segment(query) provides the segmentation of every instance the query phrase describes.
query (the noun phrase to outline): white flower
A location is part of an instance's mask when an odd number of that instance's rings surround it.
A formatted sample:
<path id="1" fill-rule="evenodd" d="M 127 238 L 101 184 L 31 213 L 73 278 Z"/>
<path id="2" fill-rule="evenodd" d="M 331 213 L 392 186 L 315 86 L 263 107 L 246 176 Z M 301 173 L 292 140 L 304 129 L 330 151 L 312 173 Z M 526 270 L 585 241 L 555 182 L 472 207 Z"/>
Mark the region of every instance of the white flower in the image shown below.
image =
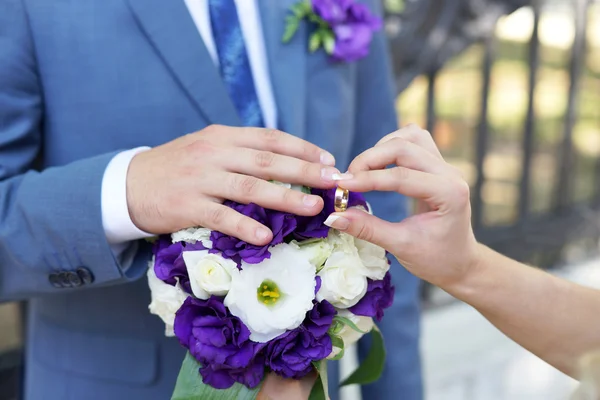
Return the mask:
<path id="1" fill-rule="evenodd" d="M 295 329 L 304 321 L 307 312 L 313 308 L 313 303 L 315 287 L 315 267 L 310 264 L 307 258 L 296 245 L 281 244 L 270 249 L 271 257 L 258 264 L 247 264 L 242 261 L 242 271 L 233 277 L 231 288 L 224 302 L 234 316 L 240 318 L 250 331 L 252 341 L 264 343 L 282 334 L 287 330 Z"/>
<path id="2" fill-rule="evenodd" d="M 210 254 L 207 249 L 197 251 L 184 251 L 182 254 L 190 280 L 190 283 L 193 294 L 200 299 L 207 299 L 212 295 L 221 296 L 225 296 L 231 287 L 232 277 L 238 273 L 237 265 L 234 261 L 224 258 L 217 254 Z"/>
<path id="3" fill-rule="evenodd" d="M 390 267 L 385 250 L 381 247 L 363 240 L 355 238 L 354 243 L 358 251 L 359 256 L 363 264 L 366 268 L 366 276 L 373 280 L 382 280 Z"/>
<path id="4" fill-rule="evenodd" d="M 173 243 L 180 242 L 196 243 L 196 242 L 200 241 L 204 247 L 208 248 L 212 248 L 212 242 L 210 239 L 211 230 L 206 228 L 199 227 L 197 228 L 189 228 L 181 230 L 172 234 L 171 236 Z"/>
<path id="5" fill-rule="evenodd" d="M 309 240 L 302 242 L 293 241 L 289 244 L 296 245 L 304 254 L 304 256 L 308 258 L 310 263 L 314 266 L 319 270 L 323 265 L 332 252 L 334 247 L 332 242 L 325 239 L 319 239 L 317 240 Z"/>
<path id="6" fill-rule="evenodd" d="M 335 252 L 341 252 L 348 255 L 354 255 L 358 256 L 358 249 L 357 249 L 354 241 L 354 237 L 348 234 L 332 229 L 329 232 L 327 239 L 328 243 L 332 246 Z"/>
<path id="7" fill-rule="evenodd" d="M 338 316 L 343 317 L 348 319 L 356 325 L 358 329 L 362 331 L 367 333 L 371 331 L 374 327 L 374 323 L 373 318 L 364 316 L 359 316 L 354 314 L 347 310 L 338 310 Z M 344 341 L 344 345 L 347 346 L 351 345 L 357 342 L 365 333 L 358 332 L 347 325 L 345 325 L 342 329 L 337 335 L 341 337 Z"/>
<path id="8" fill-rule="evenodd" d="M 336 307 L 343 309 L 351 307 L 357 304 L 360 299 L 364 296 L 367 290 L 367 285 L 366 270 L 354 247 L 354 252 L 334 251 L 325 264 L 323 268 L 318 274 L 321 278 L 321 286 L 317 296 L 318 301 L 326 300 Z"/>
<path id="9" fill-rule="evenodd" d="M 273 180 L 270 181 L 270 182 L 278 186 L 279 186 L 283 187 L 287 189 L 291 189 L 297 191 L 304 191 L 305 186 L 295 184 L 285 183 Z"/>
<path id="10" fill-rule="evenodd" d="M 160 317 L 165 324 L 165 336 L 174 336 L 174 326 L 175 314 L 188 296 L 182 289 L 178 282 L 175 286 L 167 284 L 156 277 L 153 266 L 154 262 L 152 262 L 147 273 L 148 282 L 151 292 L 151 302 L 149 306 L 150 312 Z"/>
<path id="11" fill-rule="evenodd" d="M 288 183 L 281 182 L 279 181 L 271 180 L 269 182 L 275 185 L 283 187 L 287 189 L 290 189 L 292 185 Z"/>
<path id="12" fill-rule="evenodd" d="M 367 333 L 371 331 L 374 325 L 374 320 L 370 317 L 358 316 L 346 310 L 339 310 L 337 315 L 348 319 L 356 325 L 358 329 Z M 336 334 L 343 340 L 345 349 L 357 342 L 364 334 L 353 329 L 345 324 L 341 331 Z M 334 347 L 331 354 L 327 357 L 330 359 L 335 357 L 339 353 L 340 349 L 336 347 Z"/>

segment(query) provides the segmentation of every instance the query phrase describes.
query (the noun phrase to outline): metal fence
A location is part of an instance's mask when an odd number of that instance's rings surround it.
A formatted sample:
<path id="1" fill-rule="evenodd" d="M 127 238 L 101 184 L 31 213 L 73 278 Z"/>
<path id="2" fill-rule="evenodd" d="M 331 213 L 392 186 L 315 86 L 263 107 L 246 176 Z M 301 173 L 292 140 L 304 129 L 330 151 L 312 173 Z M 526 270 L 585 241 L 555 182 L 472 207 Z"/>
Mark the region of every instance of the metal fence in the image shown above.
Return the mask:
<path id="1" fill-rule="evenodd" d="M 452 57 L 474 46 L 480 50 L 477 54 L 479 91 L 476 95 L 477 106 L 475 123 L 468 127 L 473 143 L 471 154 L 463 155 L 475 170 L 472 185 L 473 222 L 477 237 L 484 243 L 511 257 L 546 268 L 573 261 L 574 255 L 587 256 L 597 251 L 600 237 L 600 159 L 597 152 L 591 151 L 600 136 L 600 114 L 592 109 L 600 109 L 600 99 L 592 95 L 600 95 L 600 70 L 587 63 L 592 50 L 587 39 L 598 32 L 590 30 L 589 20 L 596 2 L 589 0 L 547 1 L 421 0 L 404 2 L 387 1 L 387 26 L 399 87 L 404 91 L 417 76 L 421 75 L 423 112 L 420 118 L 437 140 L 439 125 L 438 83 Z M 506 55 L 515 44 L 498 39 L 497 28 L 498 18 L 524 5 L 530 17 L 531 31 L 519 61 L 526 76 L 526 102 L 517 128 L 512 127 L 511 140 L 497 140 L 506 132 L 490 123 L 491 104 L 490 99 L 492 90 L 511 90 L 494 84 L 502 70 L 495 71 L 500 55 Z M 563 71 L 565 91 L 561 95 L 566 102 L 559 119 L 553 122 L 560 125 L 560 133 L 549 147 L 540 136 L 540 131 L 546 128 L 538 114 L 546 112 L 540 104 L 539 82 L 548 62 L 541 60 L 540 53 L 552 50 L 549 45 L 540 43 L 540 24 L 546 13 L 551 13 L 557 21 L 567 19 L 572 30 L 563 35 L 573 35 L 569 47 L 561 50 L 564 59 L 552 71 Z M 513 153 L 518 153 L 518 177 L 506 186 L 516 193 L 510 217 L 500 221 L 486 221 L 486 208 L 493 208 L 486 201 L 485 191 L 491 180 L 485 163 L 497 146 L 511 147 Z M 544 178 L 546 206 L 540 207 L 533 201 L 540 182 L 538 165 L 533 164 L 541 152 L 552 158 L 550 177 Z M 589 128 L 585 137 L 594 144 L 582 153 L 574 145 L 574 132 L 582 120 L 581 101 L 586 101 L 585 122 Z M 563 40 L 557 25 L 556 38 Z M 582 98 L 582 87 L 585 83 L 585 88 L 586 98 Z M 583 197 L 581 187 L 587 188 Z"/>

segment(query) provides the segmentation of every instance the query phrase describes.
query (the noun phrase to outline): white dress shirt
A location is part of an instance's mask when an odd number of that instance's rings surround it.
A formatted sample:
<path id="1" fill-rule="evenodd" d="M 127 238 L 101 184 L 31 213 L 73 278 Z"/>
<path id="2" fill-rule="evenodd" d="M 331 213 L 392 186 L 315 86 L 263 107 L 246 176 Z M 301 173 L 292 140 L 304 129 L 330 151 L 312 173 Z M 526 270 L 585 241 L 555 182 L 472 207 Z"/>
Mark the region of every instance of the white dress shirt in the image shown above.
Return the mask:
<path id="1" fill-rule="evenodd" d="M 103 178 L 101 194 L 101 201 L 103 225 L 107 239 L 116 255 L 120 255 L 128 246 L 130 241 L 152 236 L 136 227 L 131 220 L 128 210 L 126 192 L 126 178 L 129 165 L 134 156 L 142 151 L 149 150 L 148 146 L 121 152 L 111 160 L 106 169 Z M 256 0 L 235 0 L 241 27 L 245 42 L 259 103 L 266 126 L 272 128 L 276 127 L 277 112 L 270 80 L 261 22 Z M 208 4 L 208 0 L 185 0 L 186 5 L 195 24 L 214 63 L 218 66 L 218 58 L 212 34 Z"/>

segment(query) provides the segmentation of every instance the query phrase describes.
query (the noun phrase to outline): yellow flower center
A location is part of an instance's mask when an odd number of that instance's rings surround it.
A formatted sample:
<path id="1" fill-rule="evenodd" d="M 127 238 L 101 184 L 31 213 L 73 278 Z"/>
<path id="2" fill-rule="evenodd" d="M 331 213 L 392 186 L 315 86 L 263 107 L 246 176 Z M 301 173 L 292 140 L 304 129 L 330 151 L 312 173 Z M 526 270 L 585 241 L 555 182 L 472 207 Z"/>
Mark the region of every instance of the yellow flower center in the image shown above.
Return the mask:
<path id="1" fill-rule="evenodd" d="M 270 280 L 264 280 L 257 289 L 257 297 L 259 301 L 266 305 L 270 306 L 275 305 L 280 298 L 281 298 L 281 294 L 279 289 L 276 283 Z"/>

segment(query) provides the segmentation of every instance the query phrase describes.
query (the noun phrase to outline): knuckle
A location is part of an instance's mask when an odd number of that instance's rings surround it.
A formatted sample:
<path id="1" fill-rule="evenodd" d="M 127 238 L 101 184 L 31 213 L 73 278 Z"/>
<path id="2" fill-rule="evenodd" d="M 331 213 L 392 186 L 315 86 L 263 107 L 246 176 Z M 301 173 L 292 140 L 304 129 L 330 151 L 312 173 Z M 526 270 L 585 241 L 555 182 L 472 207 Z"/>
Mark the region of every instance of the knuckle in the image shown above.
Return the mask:
<path id="1" fill-rule="evenodd" d="M 267 151 L 260 151 L 256 153 L 255 158 L 255 165 L 259 167 L 260 168 L 268 168 L 272 166 L 275 160 L 275 154 Z"/>
<path id="2" fill-rule="evenodd" d="M 390 144 L 393 146 L 395 154 L 400 156 L 408 154 L 409 144 L 410 141 L 402 137 L 397 137 L 393 139 L 392 139 Z"/>
<path id="3" fill-rule="evenodd" d="M 284 134 L 283 132 L 276 129 L 266 129 L 262 131 L 262 140 L 266 143 L 272 146 L 273 145 L 277 144 L 282 138 Z"/>
<path id="4" fill-rule="evenodd" d="M 234 190 L 242 196 L 246 198 L 250 197 L 256 192 L 258 184 L 259 184 L 259 180 L 253 177 L 243 176 L 244 177 L 235 178 L 232 186 Z"/>
<path id="5" fill-rule="evenodd" d="M 197 139 L 193 141 L 193 142 L 189 144 L 189 148 L 193 154 L 203 155 L 207 154 L 211 154 L 214 150 L 215 146 L 211 144 L 208 140 L 202 139 Z"/>
<path id="6" fill-rule="evenodd" d="M 470 189 L 468 184 L 464 181 L 460 180 L 455 183 L 453 190 L 455 194 L 455 198 L 458 204 L 462 206 L 470 202 Z"/>
<path id="7" fill-rule="evenodd" d="M 320 168 L 312 164 L 307 162 L 303 162 L 300 169 L 301 175 L 303 177 L 320 179 Z M 318 171 L 316 170 L 319 169 Z"/>
<path id="8" fill-rule="evenodd" d="M 319 156 L 320 155 L 320 151 L 317 147 L 312 145 L 308 143 L 304 143 L 301 147 L 300 154 L 302 159 L 312 159 L 314 155 L 315 156 Z"/>
<path id="9" fill-rule="evenodd" d="M 216 134 L 224 132 L 223 131 L 223 126 L 221 125 L 215 124 L 211 124 L 206 127 L 198 132 L 199 134 L 206 135 L 212 135 Z"/>
<path id="10" fill-rule="evenodd" d="M 242 237 L 246 230 L 247 220 L 246 222 L 245 218 L 241 217 L 242 218 L 238 218 L 237 222 L 235 224 L 234 231 L 237 237 Z"/>
<path id="11" fill-rule="evenodd" d="M 212 207 L 212 208 L 207 209 L 205 218 L 207 222 L 213 226 L 219 226 L 224 222 L 226 215 L 226 208 L 222 207 Z"/>
<path id="12" fill-rule="evenodd" d="M 407 168 L 401 167 L 396 167 L 389 170 L 392 175 L 393 179 L 401 181 L 408 179 L 409 175 L 409 171 Z"/>
<path id="13" fill-rule="evenodd" d="M 368 224 L 364 223 L 363 223 L 358 227 L 357 232 L 357 237 L 361 239 L 369 242 L 372 240 L 373 236 L 373 232 L 371 228 Z"/>
<path id="14" fill-rule="evenodd" d="M 281 194 L 282 203 L 285 204 L 292 204 L 298 201 L 296 197 L 299 193 L 295 192 L 294 190 L 288 189 L 284 189 Z"/>

